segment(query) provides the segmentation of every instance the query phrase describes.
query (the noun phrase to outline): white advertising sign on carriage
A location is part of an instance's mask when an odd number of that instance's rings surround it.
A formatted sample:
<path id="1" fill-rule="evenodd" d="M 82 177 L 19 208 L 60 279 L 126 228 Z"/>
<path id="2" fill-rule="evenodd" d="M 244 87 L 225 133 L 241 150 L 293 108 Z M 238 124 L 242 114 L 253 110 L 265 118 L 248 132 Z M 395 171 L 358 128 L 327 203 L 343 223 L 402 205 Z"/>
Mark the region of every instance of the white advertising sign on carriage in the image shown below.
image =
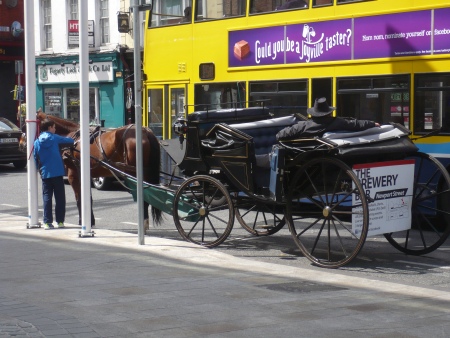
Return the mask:
<path id="1" fill-rule="evenodd" d="M 414 169 L 414 160 L 398 160 L 400 161 L 381 162 L 365 164 L 358 164 L 353 166 L 353 171 L 357 176 L 362 185 L 365 195 L 371 198 L 368 205 L 369 211 L 369 225 L 368 236 L 371 236 L 399 231 L 406 230 L 411 228 L 411 208 L 413 191 Z M 362 214 L 352 214 L 352 231 L 358 238 L 362 228 Z M 359 203 L 357 195 L 353 194 L 353 206 Z"/>

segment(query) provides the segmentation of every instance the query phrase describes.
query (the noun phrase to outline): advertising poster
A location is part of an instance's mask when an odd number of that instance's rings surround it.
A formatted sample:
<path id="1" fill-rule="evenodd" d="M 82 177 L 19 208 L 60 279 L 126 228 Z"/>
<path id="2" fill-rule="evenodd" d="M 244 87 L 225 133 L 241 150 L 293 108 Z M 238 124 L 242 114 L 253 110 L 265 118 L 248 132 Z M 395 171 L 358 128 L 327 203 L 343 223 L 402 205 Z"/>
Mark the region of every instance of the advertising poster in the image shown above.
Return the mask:
<path id="1" fill-rule="evenodd" d="M 229 67 L 237 67 L 310 63 L 335 61 L 398 57 L 419 56 L 435 54 L 450 54 L 450 7 L 440 9 L 419 11 L 371 16 L 357 18 L 316 22 L 309 22 L 280 26 L 230 31 L 228 39 L 228 55 Z"/>
<path id="2" fill-rule="evenodd" d="M 369 227 L 368 236 L 372 236 L 387 233 L 411 229 L 411 210 L 413 190 L 414 174 L 414 160 L 402 160 L 400 161 L 393 161 L 354 165 L 353 171 L 357 176 L 362 185 L 365 195 L 373 200 L 368 204 L 369 210 Z M 362 216 L 357 214 L 353 214 L 352 219 L 352 231 L 358 238 L 362 228 Z M 353 206 L 358 204 L 357 196 L 353 196 Z"/>

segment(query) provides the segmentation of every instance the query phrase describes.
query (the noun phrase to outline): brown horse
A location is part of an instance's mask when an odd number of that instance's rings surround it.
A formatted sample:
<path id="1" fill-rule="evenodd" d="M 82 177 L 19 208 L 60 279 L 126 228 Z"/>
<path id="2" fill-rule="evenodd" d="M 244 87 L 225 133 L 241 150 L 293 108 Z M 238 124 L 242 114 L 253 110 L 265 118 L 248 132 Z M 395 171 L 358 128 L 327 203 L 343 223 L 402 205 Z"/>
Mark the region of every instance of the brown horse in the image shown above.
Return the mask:
<path id="1" fill-rule="evenodd" d="M 128 125 L 123 127 L 107 131 L 97 130 L 97 133 L 91 134 L 90 141 L 90 172 L 92 178 L 103 177 L 110 177 L 114 176 L 111 171 L 101 164 L 103 162 L 128 174 L 136 177 L 136 144 L 135 129 L 134 125 Z M 37 119 L 41 121 L 47 118 L 55 122 L 56 129 L 56 133 L 61 136 L 72 137 L 75 141 L 75 145 L 70 156 L 63 156 L 64 162 L 67 169 L 68 180 L 75 194 L 79 216 L 79 224 L 81 224 L 81 181 L 79 165 L 80 157 L 80 143 L 78 142 L 80 135 L 80 126 L 72 121 L 49 115 L 42 112 L 37 112 Z M 158 140 L 150 129 L 142 128 L 142 135 L 143 163 L 144 171 L 143 180 L 148 183 L 159 184 L 160 174 L 160 146 Z M 162 218 L 160 210 L 152 207 L 152 218 L 155 224 L 159 224 Z M 148 209 L 149 204 L 144 201 L 144 210 L 145 228 L 148 229 L 149 217 Z M 96 224 L 91 206 L 91 225 Z"/>

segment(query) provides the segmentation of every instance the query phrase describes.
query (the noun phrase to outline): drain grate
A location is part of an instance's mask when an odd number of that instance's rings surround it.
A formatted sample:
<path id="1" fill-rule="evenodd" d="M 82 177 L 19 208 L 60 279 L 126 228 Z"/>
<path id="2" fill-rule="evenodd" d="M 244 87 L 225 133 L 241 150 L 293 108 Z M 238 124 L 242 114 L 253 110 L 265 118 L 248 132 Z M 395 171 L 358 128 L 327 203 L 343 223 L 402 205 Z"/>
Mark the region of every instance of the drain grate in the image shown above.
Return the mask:
<path id="1" fill-rule="evenodd" d="M 327 284 L 315 283 L 313 282 L 304 281 L 300 282 L 295 282 L 276 284 L 258 285 L 260 287 L 275 291 L 280 291 L 294 293 L 304 293 L 319 292 L 323 292 L 340 291 L 347 290 L 346 288 L 338 287 Z"/>

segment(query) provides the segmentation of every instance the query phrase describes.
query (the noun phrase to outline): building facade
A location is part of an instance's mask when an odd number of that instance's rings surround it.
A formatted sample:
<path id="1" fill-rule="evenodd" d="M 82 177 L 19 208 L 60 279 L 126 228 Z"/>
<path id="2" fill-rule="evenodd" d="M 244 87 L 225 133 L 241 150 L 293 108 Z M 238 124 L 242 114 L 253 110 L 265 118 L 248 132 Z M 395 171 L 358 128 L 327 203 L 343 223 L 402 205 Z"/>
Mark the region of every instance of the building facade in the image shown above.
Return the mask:
<path id="1" fill-rule="evenodd" d="M 102 124 L 106 127 L 118 127 L 134 121 L 133 98 L 134 89 L 133 46 L 132 31 L 127 29 L 127 24 L 132 22 L 129 10 L 130 0 L 96 0 L 88 2 L 89 81 L 89 116 L 91 124 Z M 35 8 L 36 83 L 36 106 L 41 107 L 47 113 L 79 122 L 80 114 L 79 81 L 80 77 L 79 52 L 79 30 L 78 23 L 79 15 L 78 0 L 34 0 Z"/>
<path id="2" fill-rule="evenodd" d="M 2 0 L 0 3 L 0 116 L 7 118 L 13 122 L 17 121 L 17 112 L 20 96 L 14 92 L 19 84 L 23 85 L 25 81 L 23 73 L 16 74 L 16 61 L 22 62 L 22 69 L 24 58 L 24 17 L 23 6 L 24 0 Z"/>

